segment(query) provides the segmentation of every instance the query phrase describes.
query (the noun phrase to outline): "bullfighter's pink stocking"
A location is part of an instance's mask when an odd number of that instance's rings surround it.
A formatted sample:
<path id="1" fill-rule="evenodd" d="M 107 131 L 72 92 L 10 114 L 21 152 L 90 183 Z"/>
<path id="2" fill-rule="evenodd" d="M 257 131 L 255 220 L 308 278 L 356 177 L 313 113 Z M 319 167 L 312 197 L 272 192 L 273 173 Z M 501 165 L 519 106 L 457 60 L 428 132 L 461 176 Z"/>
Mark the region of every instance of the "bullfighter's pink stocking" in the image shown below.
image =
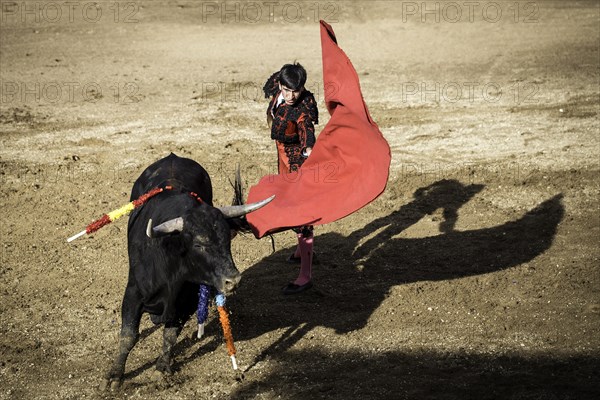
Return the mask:
<path id="1" fill-rule="evenodd" d="M 301 260 L 301 264 L 300 271 L 298 278 L 294 282 L 294 284 L 299 285 L 304 285 L 311 281 L 311 272 L 313 253 L 313 234 L 307 237 L 299 234 L 299 242 L 298 247 L 300 255 Z"/>
<path id="2" fill-rule="evenodd" d="M 300 244 L 303 238 L 303 237 L 302 233 L 298 233 L 297 236 L 298 240 L 298 244 L 295 250 L 293 257 L 296 258 L 300 258 L 301 255 Z"/>

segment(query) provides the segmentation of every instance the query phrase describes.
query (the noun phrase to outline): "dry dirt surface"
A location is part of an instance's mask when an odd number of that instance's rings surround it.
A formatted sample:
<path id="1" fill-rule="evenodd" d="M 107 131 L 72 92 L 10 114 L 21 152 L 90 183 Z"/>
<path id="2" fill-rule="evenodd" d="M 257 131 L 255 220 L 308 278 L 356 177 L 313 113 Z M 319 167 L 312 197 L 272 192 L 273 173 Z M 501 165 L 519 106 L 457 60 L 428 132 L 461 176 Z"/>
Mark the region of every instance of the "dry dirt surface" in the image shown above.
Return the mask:
<path id="1" fill-rule="evenodd" d="M 600 18 L 598 1 L 536 2 L 286 1 L 270 2 L 132 1 L 0 1 L 0 181 L 1 222 L 0 309 L 0 399 L 70 399 L 93 398 L 142 399 L 310 399 L 600 399 L 599 136 Z M 238 162 L 247 188 L 276 169 L 275 150 L 265 123 L 266 102 L 259 92 L 265 79 L 287 61 L 300 60 L 310 73 L 307 85 L 319 101 L 322 128 L 327 121 L 321 78 L 319 17 L 329 21 L 358 72 L 366 103 L 393 151 L 388 189 L 376 201 L 343 220 L 316 228 L 316 249 L 320 263 L 314 267 L 314 289 L 298 296 L 282 297 L 280 290 L 298 271 L 284 261 L 294 247 L 294 234 L 285 232 L 260 241 L 249 235 L 236 238 L 231 248 L 243 277 L 239 291 L 228 299 L 241 374 L 232 371 L 214 308 L 203 340 L 194 340 L 196 324 L 189 320 L 175 349 L 175 374 L 164 377 L 153 368 L 161 347 L 162 332 L 144 315 L 141 340 L 130 356 L 122 389 L 108 394 L 97 389 L 117 348 L 121 300 L 127 277 L 126 218 L 69 244 L 65 240 L 96 218 L 126 203 L 134 180 L 148 164 L 172 152 L 201 162 L 212 176 L 216 203 L 230 203 L 233 192 L 229 183 Z"/>

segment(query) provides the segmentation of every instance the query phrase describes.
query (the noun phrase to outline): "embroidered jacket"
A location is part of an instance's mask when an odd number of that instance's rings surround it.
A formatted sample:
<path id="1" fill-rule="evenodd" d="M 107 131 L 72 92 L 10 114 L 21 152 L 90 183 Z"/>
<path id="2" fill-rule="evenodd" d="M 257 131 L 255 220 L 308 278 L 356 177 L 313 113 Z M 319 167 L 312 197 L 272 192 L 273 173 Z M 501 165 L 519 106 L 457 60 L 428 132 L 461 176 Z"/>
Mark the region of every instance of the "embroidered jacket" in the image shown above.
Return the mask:
<path id="1" fill-rule="evenodd" d="M 313 147 L 315 143 L 314 124 L 318 124 L 318 108 L 313 94 L 309 91 L 305 89 L 298 100 L 292 105 L 288 105 L 284 102 L 276 106 L 277 99 L 280 93 L 278 85 L 279 72 L 275 72 L 267 81 L 263 88 L 266 98 L 272 97 L 267 110 L 267 117 L 271 124 L 271 138 L 282 144 L 287 157 L 289 160 L 291 170 L 295 170 L 304 162 L 303 151 L 308 147 Z"/>

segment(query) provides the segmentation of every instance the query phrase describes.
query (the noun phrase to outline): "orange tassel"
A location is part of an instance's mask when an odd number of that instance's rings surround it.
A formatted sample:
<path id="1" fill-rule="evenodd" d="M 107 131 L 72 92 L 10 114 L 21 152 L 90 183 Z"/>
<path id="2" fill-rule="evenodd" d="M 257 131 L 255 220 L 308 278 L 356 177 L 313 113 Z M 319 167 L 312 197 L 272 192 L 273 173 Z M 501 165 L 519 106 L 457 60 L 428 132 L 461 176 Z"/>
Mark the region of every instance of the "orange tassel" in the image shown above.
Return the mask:
<path id="1" fill-rule="evenodd" d="M 236 350 L 234 344 L 231 328 L 227 311 L 224 306 L 218 306 L 217 308 L 219 313 L 219 317 L 222 327 L 224 335 L 226 342 L 228 353 L 230 356 L 234 356 L 236 354 Z"/>

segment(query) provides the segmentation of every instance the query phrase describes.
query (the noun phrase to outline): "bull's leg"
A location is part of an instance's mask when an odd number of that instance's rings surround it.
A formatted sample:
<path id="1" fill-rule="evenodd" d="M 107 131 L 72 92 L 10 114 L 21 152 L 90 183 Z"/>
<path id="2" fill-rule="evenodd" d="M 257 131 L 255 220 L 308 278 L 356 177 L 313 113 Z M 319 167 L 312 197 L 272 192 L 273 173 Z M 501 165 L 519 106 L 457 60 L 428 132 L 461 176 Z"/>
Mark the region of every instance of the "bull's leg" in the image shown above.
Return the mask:
<path id="1" fill-rule="evenodd" d="M 122 324 L 119 341 L 119 346 L 117 355 L 111 367 L 106 374 L 103 389 L 109 389 L 114 390 L 120 387 L 125 370 L 125 365 L 129 354 L 137 342 L 139 335 L 139 328 L 142 312 L 142 300 L 136 287 L 130 283 L 126 288 L 122 306 Z"/>
<path id="2" fill-rule="evenodd" d="M 163 344 L 162 355 L 157 359 L 156 369 L 161 372 L 171 374 L 173 373 L 172 364 L 172 352 L 175 345 L 178 337 L 182 330 L 184 323 L 178 322 L 174 323 L 166 323 L 163 333 Z"/>
<path id="3" fill-rule="evenodd" d="M 173 316 L 165 323 L 163 334 L 163 350 L 161 356 L 157 359 L 156 369 L 161 372 L 171 374 L 173 373 L 172 360 L 173 349 L 177 341 L 177 339 L 189 317 L 197 310 L 199 285 L 188 282 L 184 282 L 181 287 L 174 288 L 174 292 L 178 293 L 174 305 L 168 306 L 168 310 L 173 310 L 173 312 L 168 314 Z"/>

